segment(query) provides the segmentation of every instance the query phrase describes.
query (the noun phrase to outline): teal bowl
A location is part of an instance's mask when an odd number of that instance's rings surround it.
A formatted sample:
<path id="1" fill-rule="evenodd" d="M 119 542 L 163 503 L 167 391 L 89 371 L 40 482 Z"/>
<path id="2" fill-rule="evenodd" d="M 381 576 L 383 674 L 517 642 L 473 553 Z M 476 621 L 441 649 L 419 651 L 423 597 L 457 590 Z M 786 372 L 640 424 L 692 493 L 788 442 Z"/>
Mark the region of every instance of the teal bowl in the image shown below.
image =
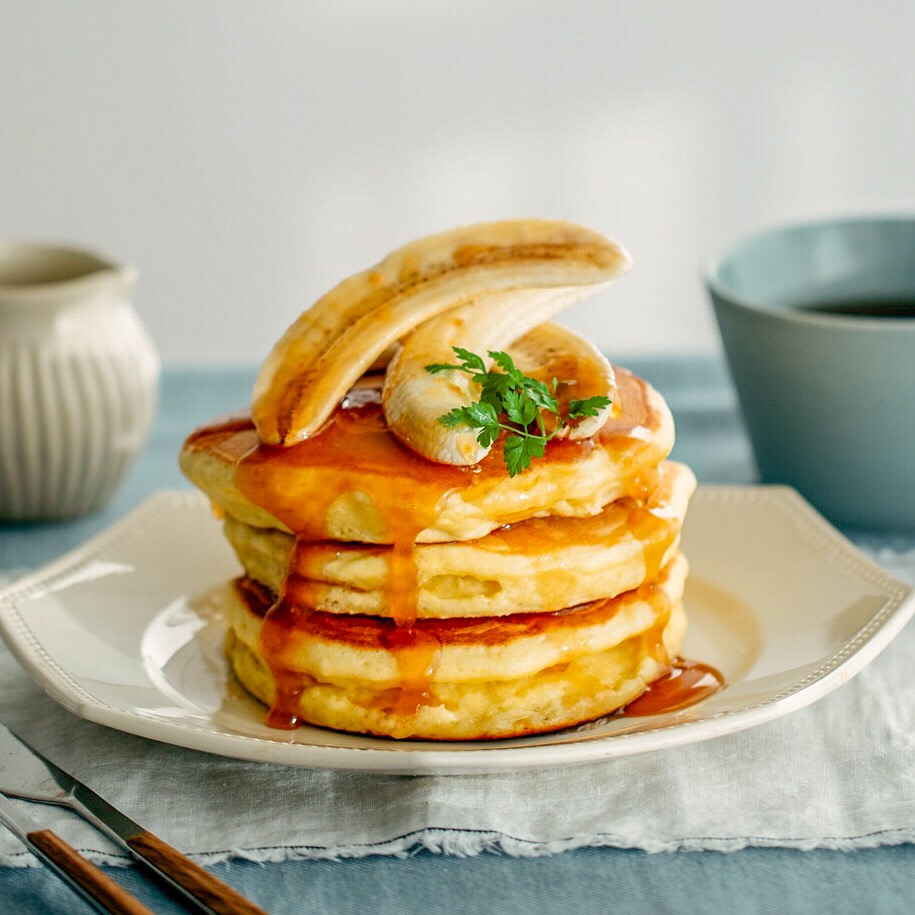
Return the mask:
<path id="1" fill-rule="evenodd" d="M 703 276 L 713 307 L 762 481 L 793 485 L 826 516 L 840 526 L 880 530 L 915 531 L 915 217 L 899 216 L 832 220 L 775 229 L 740 240 L 709 263 Z"/>

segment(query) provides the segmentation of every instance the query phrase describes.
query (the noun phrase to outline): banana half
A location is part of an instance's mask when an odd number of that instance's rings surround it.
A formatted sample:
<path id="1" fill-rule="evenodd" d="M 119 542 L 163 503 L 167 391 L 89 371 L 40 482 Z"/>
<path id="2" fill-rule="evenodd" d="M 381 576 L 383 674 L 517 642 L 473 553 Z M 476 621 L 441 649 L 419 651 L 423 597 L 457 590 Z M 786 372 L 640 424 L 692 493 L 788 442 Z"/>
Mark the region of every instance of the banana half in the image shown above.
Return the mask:
<path id="1" fill-rule="evenodd" d="M 560 381 L 560 399 L 583 399 L 600 394 L 609 398 L 611 403 L 599 413 L 561 431 L 558 437 L 587 438 L 601 428 L 617 404 L 615 377 L 611 364 L 591 343 L 563 326 L 522 317 L 517 323 L 534 327 L 516 340 L 517 328 L 504 321 L 501 335 L 488 324 L 485 313 L 501 295 L 493 295 L 482 301 L 457 308 L 423 324 L 409 336 L 388 367 L 383 392 L 384 413 L 389 428 L 415 451 L 432 461 L 463 466 L 479 463 L 491 449 L 478 443 L 474 429 L 446 426 L 438 421 L 444 414 L 477 398 L 471 377 L 457 370 L 434 375 L 424 370 L 428 364 L 454 362 L 453 345 L 486 354 L 492 350 L 507 350 L 520 371 L 549 383 L 554 377 Z M 516 296 L 526 299 L 527 314 L 537 313 L 536 304 L 544 290 L 525 290 Z M 505 304 L 505 311 L 511 311 L 512 304 Z"/>
<path id="2" fill-rule="evenodd" d="M 436 317 L 466 305 L 473 335 L 461 337 L 486 351 L 503 347 L 572 303 L 603 287 L 627 270 L 631 259 L 620 245 L 593 231 L 573 223 L 544 220 L 509 220 L 464 227 L 415 241 L 388 256 L 381 263 L 344 281 L 303 313 L 276 344 L 256 377 L 251 411 L 261 439 L 268 444 L 290 445 L 316 434 L 353 383 L 395 344 Z M 426 361 L 432 335 L 427 334 L 410 344 L 408 340 L 396 358 L 396 375 L 388 385 L 389 420 L 398 434 L 412 444 L 428 411 L 415 409 L 426 394 L 415 387 L 429 361 L 451 361 L 450 343 L 443 344 L 446 352 Z M 419 449 L 430 459 L 450 463 L 469 463 L 464 445 L 454 445 L 434 429 L 429 442 Z M 443 402 L 464 403 L 473 399 L 469 389 L 445 393 Z"/>

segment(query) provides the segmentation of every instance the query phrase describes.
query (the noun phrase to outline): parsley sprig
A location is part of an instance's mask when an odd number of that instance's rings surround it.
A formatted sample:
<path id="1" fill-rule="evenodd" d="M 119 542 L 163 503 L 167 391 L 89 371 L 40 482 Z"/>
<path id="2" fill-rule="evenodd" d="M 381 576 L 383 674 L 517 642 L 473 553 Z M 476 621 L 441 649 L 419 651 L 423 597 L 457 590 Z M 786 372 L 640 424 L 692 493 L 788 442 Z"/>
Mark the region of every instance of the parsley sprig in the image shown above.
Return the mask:
<path id="1" fill-rule="evenodd" d="M 467 372 L 480 386 L 480 399 L 470 404 L 455 408 L 437 419 L 448 428 L 463 425 L 480 430 L 476 439 L 484 449 L 490 447 L 501 432 L 505 431 L 504 456 L 506 468 L 512 477 L 528 468 L 534 458 L 543 458 L 547 443 L 566 427 L 585 417 L 593 417 L 609 405 L 610 399 L 604 395 L 569 401 L 566 415 L 561 415 L 557 393 L 560 382 L 554 377 L 550 384 L 523 374 L 506 352 L 492 351 L 488 354 L 500 371 L 488 369 L 482 357 L 468 350 L 454 346 L 453 350 L 460 364 L 435 363 L 424 367 L 432 374 L 453 370 Z M 547 431 L 546 414 L 556 418 L 551 431 Z"/>

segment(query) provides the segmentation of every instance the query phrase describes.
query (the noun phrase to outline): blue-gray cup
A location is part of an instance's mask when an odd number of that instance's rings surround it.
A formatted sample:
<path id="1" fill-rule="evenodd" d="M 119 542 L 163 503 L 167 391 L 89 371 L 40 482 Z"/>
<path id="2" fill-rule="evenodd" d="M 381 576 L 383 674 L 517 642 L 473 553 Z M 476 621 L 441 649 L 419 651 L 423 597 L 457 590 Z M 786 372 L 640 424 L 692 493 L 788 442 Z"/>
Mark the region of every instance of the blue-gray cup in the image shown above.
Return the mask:
<path id="1" fill-rule="evenodd" d="M 704 274 L 762 481 L 791 484 L 832 521 L 846 527 L 915 531 L 915 217 L 895 216 L 832 220 L 775 229 L 740 240 L 709 263 Z"/>

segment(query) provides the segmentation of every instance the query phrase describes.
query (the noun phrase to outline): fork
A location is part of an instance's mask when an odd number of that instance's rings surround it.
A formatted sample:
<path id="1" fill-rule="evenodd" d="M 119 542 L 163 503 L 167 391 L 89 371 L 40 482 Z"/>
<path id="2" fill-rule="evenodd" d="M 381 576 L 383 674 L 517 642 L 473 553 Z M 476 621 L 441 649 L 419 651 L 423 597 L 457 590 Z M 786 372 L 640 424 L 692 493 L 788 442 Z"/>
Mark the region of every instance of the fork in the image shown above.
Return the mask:
<path id="1" fill-rule="evenodd" d="M 80 854 L 52 830 L 41 826 L 4 795 L 0 793 L 0 820 L 42 861 L 47 865 L 82 898 L 104 915 L 155 915 L 150 910 L 121 886 Z"/>

